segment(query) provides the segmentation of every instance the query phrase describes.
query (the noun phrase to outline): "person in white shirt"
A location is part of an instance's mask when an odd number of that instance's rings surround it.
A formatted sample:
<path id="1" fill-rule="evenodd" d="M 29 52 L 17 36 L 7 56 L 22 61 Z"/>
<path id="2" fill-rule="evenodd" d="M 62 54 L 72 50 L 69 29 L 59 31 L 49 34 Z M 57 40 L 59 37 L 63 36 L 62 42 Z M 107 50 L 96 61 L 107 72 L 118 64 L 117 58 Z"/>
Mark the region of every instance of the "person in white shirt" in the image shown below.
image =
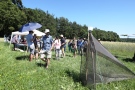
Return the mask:
<path id="1" fill-rule="evenodd" d="M 61 42 L 58 36 L 56 36 L 56 38 L 54 42 L 53 41 L 52 49 L 54 46 L 55 50 L 56 59 L 59 60 L 60 56 L 60 52 L 61 48 L 60 50 L 61 44 Z"/>
<path id="2" fill-rule="evenodd" d="M 12 39 L 13 49 L 15 51 L 17 47 L 18 39 L 18 35 L 14 35 Z"/>

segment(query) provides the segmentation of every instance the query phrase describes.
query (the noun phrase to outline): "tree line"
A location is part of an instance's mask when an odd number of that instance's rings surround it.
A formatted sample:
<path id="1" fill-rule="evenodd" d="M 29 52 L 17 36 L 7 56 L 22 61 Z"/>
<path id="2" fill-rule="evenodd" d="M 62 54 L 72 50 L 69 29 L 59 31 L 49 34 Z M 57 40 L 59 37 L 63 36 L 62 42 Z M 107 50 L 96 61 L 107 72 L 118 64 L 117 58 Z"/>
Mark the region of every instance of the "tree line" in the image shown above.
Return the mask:
<path id="1" fill-rule="evenodd" d="M 0 36 L 1 37 L 5 36 L 4 35 L 4 34 L 9 35 L 14 31 L 19 31 L 19 28 L 23 25 L 29 22 L 37 22 L 41 24 L 42 24 L 42 26 L 39 30 L 43 32 L 47 28 L 51 30 L 50 34 L 54 36 L 62 34 L 66 37 L 70 39 L 74 37 L 87 38 L 88 30 L 88 26 L 86 25 L 81 25 L 76 22 L 77 21 L 72 22 L 67 19 L 68 18 L 62 17 L 56 17 L 52 14 L 49 13 L 49 11 L 44 11 L 40 9 L 33 9 L 24 7 L 23 4 L 22 0 L 0 0 L 0 33 L 1 31 Z M 92 32 L 95 38 L 99 38 L 104 41 L 119 41 L 120 39 L 116 32 L 102 30 L 95 28 L 94 29 Z"/>

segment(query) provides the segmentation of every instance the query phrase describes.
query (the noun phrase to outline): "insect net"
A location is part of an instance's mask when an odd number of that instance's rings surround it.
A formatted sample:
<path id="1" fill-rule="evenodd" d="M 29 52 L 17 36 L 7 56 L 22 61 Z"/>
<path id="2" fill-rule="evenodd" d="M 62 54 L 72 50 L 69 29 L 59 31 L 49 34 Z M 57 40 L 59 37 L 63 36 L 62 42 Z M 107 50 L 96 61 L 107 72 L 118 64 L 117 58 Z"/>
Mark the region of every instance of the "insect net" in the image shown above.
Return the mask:
<path id="1" fill-rule="evenodd" d="M 130 70 L 116 58 L 97 40 L 96 40 L 94 36 L 90 33 L 88 39 L 87 44 L 83 47 L 81 56 L 81 60 L 80 75 L 81 80 L 84 85 L 86 85 L 91 88 L 94 89 L 96 88 L 96 84 L 99 83 L 106 83 L 114 81 L 122 80 L 131 78 L 135 78 L 135 74 Z"/>

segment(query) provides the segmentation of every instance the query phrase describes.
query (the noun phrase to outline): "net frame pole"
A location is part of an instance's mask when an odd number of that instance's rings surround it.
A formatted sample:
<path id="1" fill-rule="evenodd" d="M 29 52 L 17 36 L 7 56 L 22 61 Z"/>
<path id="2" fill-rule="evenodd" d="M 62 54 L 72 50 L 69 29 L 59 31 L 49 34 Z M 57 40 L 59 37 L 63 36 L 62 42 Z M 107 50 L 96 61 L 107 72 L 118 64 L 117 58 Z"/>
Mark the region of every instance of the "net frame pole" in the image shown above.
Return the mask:
<path id="1" fill-rule="evenodd" d="M 92 60 L 93 64 L 92 63 L 93 69 L 93 80 L 94 78 L 93 83 L 93 90 L 96 90 L 96 52 L 94 44 L 92 40 L 92 36 L 91 38 L 92 34 L 92 32 L 93 31 L 89 30 L 88 35 L 88 44 L 90 45 L 87 45 L 91 47 L 92 45 L 94 47 L 91 52 L 91 54 L 92 58 L 91 56 Z M 95 56 L 94 54 L 95 52 Z"/>

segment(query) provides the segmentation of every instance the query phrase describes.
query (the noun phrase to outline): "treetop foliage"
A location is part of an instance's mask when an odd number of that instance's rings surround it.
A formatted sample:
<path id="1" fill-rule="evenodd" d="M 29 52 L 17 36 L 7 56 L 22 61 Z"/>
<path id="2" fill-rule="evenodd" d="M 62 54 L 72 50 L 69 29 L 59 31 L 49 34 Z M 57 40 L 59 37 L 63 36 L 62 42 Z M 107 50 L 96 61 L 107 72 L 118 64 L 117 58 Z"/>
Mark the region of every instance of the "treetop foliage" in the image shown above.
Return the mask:
<path id="1" fill-rule="evenodd" d="M 63 34 L 66 38 L 72 39 L 74 37 L 78 38 L 79 37 L 83 38 L 87 38 L 88 30 L 87 31 L 88 27 L 89 26 L 77 24 L 78 23 L 74 21 L 74 22 L 69 21 L 67 18 L 63 17 L 55 17 L 47 11 L 46 12 L 40 9 L 33 9 L 24 7 L 23 4 L 22 0 L 0 0 L 0 32 L 1 30 L 0 36 L 2 37 L 5 35 L 3 34 L 9 35 L 14 31 L 19 31 L 19 28 L 23 25 L 29 22 L 37 22 L 41 24 L 42 24 L 42 26 L 39 30 L 43 32 L 46 28 L 50 29 L 51 33 L 51 35 L 55 37 L 57 35 Z M 93 32 L 92 32 L 94 36 L 98 39 L 99 37 L 101 40 L 108 41 L 117 41 L 119 40 L 119 36 L 115 32 L 102 30 L 95 28 L 94 28 Z"/>

